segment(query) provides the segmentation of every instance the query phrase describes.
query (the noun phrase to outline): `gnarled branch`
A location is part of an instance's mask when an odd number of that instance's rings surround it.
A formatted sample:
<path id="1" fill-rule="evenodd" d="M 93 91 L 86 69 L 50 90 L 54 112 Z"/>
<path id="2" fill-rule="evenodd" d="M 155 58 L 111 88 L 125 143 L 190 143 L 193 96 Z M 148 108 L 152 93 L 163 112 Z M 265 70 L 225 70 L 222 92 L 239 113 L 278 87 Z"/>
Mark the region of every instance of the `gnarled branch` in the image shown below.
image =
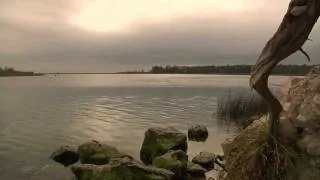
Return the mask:
<path id="1" fill-rule="evenodd" d="M 271 72 L 278 63 L 297 51 L 301 50 L 303 45 L 307 39 L 319 17 L 320 13 L 320 0 L 292 0 L 280 26 L 277 31 L 269 41 L 268 41 L 260 55 L 257 62 L 252 69 L 250 81 L 250 86 L 258 92 L 264 99 L 267 103 L 269 108 L 268 118 L 270 125 L 270 134 L 277 138 L 278 124 L 278 120 L 283 108 L 279 101 L 271 92 L 268 86 L 268 79 Z"/>
<path id="2" fill-rule="evenodd" d="M 311 59 L 307 52 L 304 51 L 302 47 L 298 50 L 304 54 L 309 62 L 311 61 Z"/>

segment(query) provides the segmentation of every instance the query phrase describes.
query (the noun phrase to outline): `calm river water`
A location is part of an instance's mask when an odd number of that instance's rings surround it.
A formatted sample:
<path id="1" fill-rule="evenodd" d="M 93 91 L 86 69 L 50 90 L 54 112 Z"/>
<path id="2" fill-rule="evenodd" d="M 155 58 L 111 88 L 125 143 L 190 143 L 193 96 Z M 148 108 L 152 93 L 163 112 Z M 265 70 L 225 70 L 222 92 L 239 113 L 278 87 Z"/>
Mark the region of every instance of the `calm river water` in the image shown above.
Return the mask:
<path id="1" fill-rule="evenodd" d="M 248 89 L 248 76 L 185 75 L 61 75 L 55 76 L 50 75 L 38 77 L 20 77 L 0 78 L 0 180 L 70 180 L 72 175 L 69 169 L 65 168 L 49 159 L 51 152 L 63 144 L 78 145 L 88 140 L 97 140 L 114 146 L 124 152 L 131 154 L 138 159 L 140 147 L 142 143 L 145 130 L 150 127 L 164 127 L 171 126 L 185 132 L 189 126 L 199 123 L 207 126 L 209 130 L 209 138 L 206 143 L 189 143 L 189 155 L 192 156 L 203 150 L 215 152 L 221 152 L 220 145 L 228 136 L 227 130 L 218 127 L 215 112 L 218 97 L 228 93 L 229 89 L 236 91 Z M 272 81 L 279 84 L 284 81 L 287 77 L 273 77 Z"/>

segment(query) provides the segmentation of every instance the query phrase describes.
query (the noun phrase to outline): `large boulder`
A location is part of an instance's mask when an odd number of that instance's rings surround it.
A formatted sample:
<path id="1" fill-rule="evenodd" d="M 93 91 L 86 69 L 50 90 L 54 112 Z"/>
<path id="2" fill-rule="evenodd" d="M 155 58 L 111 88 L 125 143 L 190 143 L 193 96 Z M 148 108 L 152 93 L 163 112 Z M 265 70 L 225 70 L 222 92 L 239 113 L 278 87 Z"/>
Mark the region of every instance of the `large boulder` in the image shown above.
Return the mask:
<path id="1" fill-rule="evenodd" d="M 63 146 L 62 146 L 51 154 L 50 158 L 59 163 L 67 167 L 75 163 L 79 160 L 79 157 L 77 152 L 76 149 L 70 146 L 65 145 Z"/>
<path id="2" fill-rule="evenodd" d="M 319 179 L 320 173 L 320 98 L 320 65 L 311 70 L 304 78 L 301 78 L 294 84 L 290 88 L 287 95 L 282 103 L 285 104 L 285 111 L 282 115 L 279 126 L 279 134 L 285 139 L 291 143 L 296 144 L 304 154 L 304 158 L 295 159 L 298 163 L 291 171 L 292 178 L 287 179 L 296 179 L 301 180 L 305 179 L 312 180 Z"/>
<path id="3" fill-rule="evenodd" d="M 175 173 L 174 178 L 172 179 L 176 180 L 183 179 L 187 174 L 187 168 L 188 156 L 184 151 L 180 150 L 174 150 L 176 151 L 171 151 L 161 156 L 159 156 L 153 159 L 152 165 L 157 166 L 155 167 L 166 169 L 171 171 Z"/>
<path id="4" fill-rule="evenodd" d="M 283 102 L 286 106 L 286 111 L 282 115 L 280 123 L 280 134 L 289 141 L 297 144 L 302 150 L 311 155 L 316 156 L 320 156 L 320 125 L 319 127 L 320 121 L 320 65 L 312 70 L 309 74 L 295 83 L 291 86 L 287 96 L 285 97 Z"/>
<path id="5" fill-rule="evenodd" d="M 201 179 L 206 180 L 206 177 L 205 172 L 208 171 L 201 166 L 197 164 L 190 162 L 188 162 L 187 165 L 187 174 L 188 180 L 197 180 L 195 179 L 199 180 Z"/>
<path id="6" fill-rule="evenodd" d="M 146 131 L 145 136 L 142 147 L 140 151 L 140 158 L 143 163 L 147 164 L 151 164 L 153 159 L 158 156 L 160 156 L 166 153 L 171 150 L 181 150 L 185 152 L 187 152 L 187 139 L 186 135 L 180 132 L 174 128 L 168 127 L 170 128 L 151 128 Z"/>
<path id="7" fill-rule="evenodd" d="M 188 139 L 192 141 L 203 141 L 203 142 L 207 140 L 208 136 L 208 131 L 206 127 L 207 126 L 199 125 L 195 125 L 191 127 L 188 130 Z"/>
<path id="8" fill-rule="evenodd" d="M 204 152 L 200 152 L 200 154 L 199 154 L 192 159 L 192 162 L 201 166 L 207 170 L 208 171 L 212 170 L 213 168 L 214 170 L 215 159 L 216 161 L 216 156 L 215 154 L 203 151 Z"/>
<path id="9" fill-rule="evenodd" d="M 120 152 L 115 148 L 105 144 L 102 144 L 96 141 L 90 141 L 83 144 L 78 147 L 78 152 L 80 159 L 81 163 L 86 164 L 94 164 L 99 165 L 108 164 L 111 159 L 127 157 L 128 157 L 132 158 L 130 156 Z"/>
<path id="10" fill-rule="evenodd" d="M 171 180 L 174 174 L 170 171 L 150 166 L 147 166 L 126 157 L 121 159 L 115 159 L 111 160 L 109 164 L 103 165 L 99 165 L 85 164 L 75 165 L 71 167 L 72 172 L 74 173 L 78 180 Z"/>

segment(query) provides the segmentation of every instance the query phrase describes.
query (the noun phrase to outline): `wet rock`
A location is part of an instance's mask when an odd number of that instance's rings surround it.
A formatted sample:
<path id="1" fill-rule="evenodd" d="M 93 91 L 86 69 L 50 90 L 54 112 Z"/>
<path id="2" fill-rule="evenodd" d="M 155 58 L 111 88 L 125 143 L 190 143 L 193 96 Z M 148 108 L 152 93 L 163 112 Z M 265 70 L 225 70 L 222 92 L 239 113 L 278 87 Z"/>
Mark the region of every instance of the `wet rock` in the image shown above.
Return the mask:
<path id="1" fill-rule="evenodd" d="M 90 141 L 83 144 L 78 147 L 78 152 L 80 159 L 81 163 L 86 164 L 94 164 L 99 165 L 108 164 L 111 159 L 127 157 L 131 158 L 130 156 L 120 152 L 115 148 L 105 144 L 102 144 L 96 141 Z"/>
<path id="2" fill-rule="evenodd" d="M 207 126 L 198 125 L 197 125 L 190 127 L 188 130 L 188 139 L 192 141 L 206 141 L 208 137 L 208 131 L 206 127 Z"/>
<path id="3" fill-rule="evenodd" d="M 170 171 L 163 169 L 158 168 L 151 166 L 147 166 L 135 161 L 135 160 L 126 157 L 121 159 L 115 159 L 111 160 L 109 164 L 103 165 L 95 165 L 87 164 L 75 165 L 71 167 L 72 172 L 74 173 L 78 180 L 171 180 L 174 174 Z"/>
<path id="4" fill-rule="evenodd" d="M 50 158 L 59 163 L 67 167 L 75 163 L 79 160 L 79 157 L 77 152 L 76 149 L 70 146 L 65 146 L 67 145 L 63 146 L 62 146 L 51 154 Z"/>
<path id="5" fill-rule="evenodd" d="M 147 164 L 151 164 L 153 159 L 158 156 L 160 156 L 166 153 L 171 150 L 181 150 L 185 152 L 187 152 L 187 139 L 186 135 L 180 132 L 174 128 L 168 127 L 170 128 L 151 128 L 146 131 L 145 136 L 142 147 L 140 151 L 140 158 L 143 163 Z"/>
<path id="6" fill-rule="evenodd" d="M 188 156 L 184 151 L 180 150 L 174 150 L 176 151 L 171 151 L 161 156 L 157 157 L 153 159 L 152 165 L 157 166 L 155 167 L 166 169 L 171 171 L 175 174 L 173 178 L 173 180 L 177 180 L 182 179 L 187 175 L 187 168 Z"/>
<path id="7" fill-rule="evenodd" d="M 198 179 L 200 180 L 201 178 L 205 180 L 205 175 L 206 169 L 205 169 L 201 166 L 197 164 L 190 162 L 187 163 L 187 168 L 188 180 Z"/>
<path id="8" fill-rule="evenodd" d="M 208 171 L 212 170 L 213 168 L 214 170 L 214 164 L 216 157 L 216 155 L 215 154 L 203 151 L 199 155 L 195 156 L 192 160 L 192 162 L 201 166 L 207 170 Z"/>

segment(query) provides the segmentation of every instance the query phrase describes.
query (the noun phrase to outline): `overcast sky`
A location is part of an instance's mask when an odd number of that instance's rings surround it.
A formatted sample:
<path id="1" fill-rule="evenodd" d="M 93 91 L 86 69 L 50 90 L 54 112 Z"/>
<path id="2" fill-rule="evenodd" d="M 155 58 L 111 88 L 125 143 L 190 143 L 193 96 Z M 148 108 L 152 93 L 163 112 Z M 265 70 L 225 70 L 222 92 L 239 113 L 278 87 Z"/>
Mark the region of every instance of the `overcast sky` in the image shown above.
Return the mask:
<path id="1" fill-rule="evenodd" d="M 147 69 L 154 65 L 206 65 L 213 64 L 217 65 L 234 64 L 254 64 L 263 46 L 276 30 L 288 6 L 290 0 L 139 0 L 0 0 L 0 66 L 12 66 L 19 69 L 46 72 L 113 72 L 137 69 Z M 310 55 L 313 63 L 320 63 L 320 39 L 319 22 L 309 37 L 314 40 L 304 45 L 305 49 Z M 306 58 L 299 53 L 285 60 L 286 63 L 307 63 Z"/>

